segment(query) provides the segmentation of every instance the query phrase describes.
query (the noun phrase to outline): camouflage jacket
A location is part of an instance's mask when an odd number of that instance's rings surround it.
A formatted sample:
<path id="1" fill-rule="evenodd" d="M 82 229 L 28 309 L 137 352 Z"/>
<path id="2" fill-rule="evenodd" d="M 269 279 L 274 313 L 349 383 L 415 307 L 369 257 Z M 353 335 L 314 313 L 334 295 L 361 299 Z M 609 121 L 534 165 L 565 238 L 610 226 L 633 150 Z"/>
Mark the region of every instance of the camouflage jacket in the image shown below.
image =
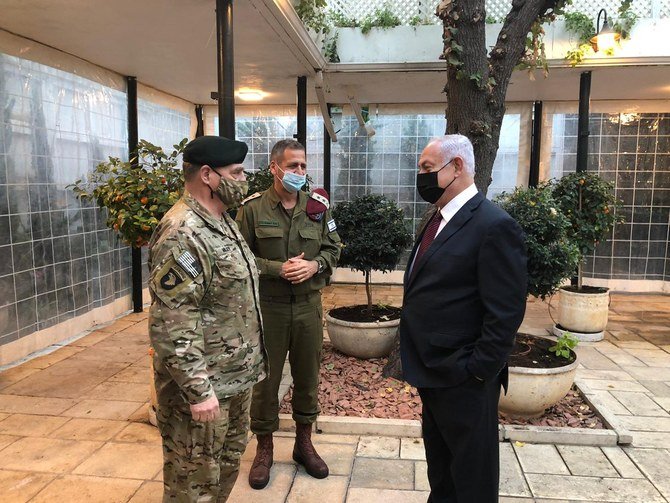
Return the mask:
<path id="1" fill-rule="evenodd" d="M 201 402 L 214 395 L 223 398 L 234 395 L 252 386 L 266 376 L 267 365 L 263 343 L 258 287 L 259 280 L 254 258 L 233 220 L 227 215 L 218 220 L 186 192 L 184 197 L 171 208 L 158 225 L 149 244 L 149 284 L 152 300 L 149 318 L 149 333 L 154 352 L 154 368 L 158 403 L 188 411 L 189 405 Z"/>
<path id="2" fill-rule="evenodd" d="M 306 207 L 308 196 L 304 191 L 298 191 L 298 200 L 291 216 L 282 206 L 279 197 L 273 186 L 262 193 L 251 196 L 245 200 L 239 209 L 236 220 L 244 237 L 255 256 L 261 276 L 261 296 L 272 296 L 304 295 L 321 290 L 337 264 L 341 250 L 341 240 L 336 230 L 336 225 L 328 209 L 320 221 L 313 221 L 306 215 Z M 303 251 L 305 260 L 317 260 L 322 271 L 303 283 L 295 285 L 280 277 L 281 265 L 291 257 L 299 256 Z"/>

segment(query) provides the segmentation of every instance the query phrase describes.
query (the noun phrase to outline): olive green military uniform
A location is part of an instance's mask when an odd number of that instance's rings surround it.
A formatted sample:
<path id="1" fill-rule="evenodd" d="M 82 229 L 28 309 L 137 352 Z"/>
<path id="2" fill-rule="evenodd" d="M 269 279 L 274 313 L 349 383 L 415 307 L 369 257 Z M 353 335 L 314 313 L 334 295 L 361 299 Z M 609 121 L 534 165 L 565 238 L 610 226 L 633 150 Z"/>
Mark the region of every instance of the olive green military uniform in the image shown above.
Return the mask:
<path id="1" fill-rule="evenodd" d="M 238 212 L 237 219 L 241 232 L 256 257 L 261 276 L 260 289 L 265 342 L 269 357 L 270 377 L 254 387 L 251 410 L 251 430 L 257 434 L 270 434 L 279 428 L 278 412 L 279 408 L 278 393 L 284 363 L 288 352 L 294 386 L 292 402 L 293 418 L 297 423 L 312 424 L 318 415 L 318 391 L 320 356 L 323 338 L 321 291 L 336 265 L 340 252 L 340 240 L 329 210 L 318 223 L 306 215 L 307 193 L 298 190 L 298 201 L 293 210 L 284 210 L 276 190 L 272 187 L 261 194 L 246 199 Z M 320 265 L 321 271 L 305 282 L 294 285 L 280 277 L 281 266 L 288 258 L 299 256 L 304 251 L 304 260 L 316 260 Z"/>
<path id="2" fill-rule="evenodd" d="M 237 477 L 240 457 L 245 450 L 249 421 L 251 387 L 266 376 L 267 367 L 263 341 L 258 285 L 259 278 L 253 255 L 232 219 L 227 215 L 217 220 L 187 192 L 164 217 L 155 231 L 149 246 L 150 287 L 152 299 L 149 318 L 149 333 L 154 352 L 155 382 L 159 407 L 157 417 L 163 441 L 164 463 L 164 502 L 224 502 L 230 492 Z M 190 413 L 190 405 L 202 402 L 215 395 L 219 399 L 221 416 L 218 420 L 205 423 L 194 421 Z"/>

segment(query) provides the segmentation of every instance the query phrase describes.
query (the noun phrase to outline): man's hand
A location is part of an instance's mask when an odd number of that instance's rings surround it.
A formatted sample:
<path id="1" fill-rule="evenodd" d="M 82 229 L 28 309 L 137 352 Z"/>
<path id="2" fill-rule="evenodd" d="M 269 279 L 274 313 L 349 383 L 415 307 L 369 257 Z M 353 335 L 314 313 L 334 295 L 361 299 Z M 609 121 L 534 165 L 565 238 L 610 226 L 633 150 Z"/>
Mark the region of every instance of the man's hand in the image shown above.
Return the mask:
<path id="1" fill-rule="evenodd" d="M 219 402 L 216 396 L 213 396 L 198 404 L 190 405 L 191 414 L 194 420 L 200 422 L 209 422 L 218 419 L 220 415 Z"/>
<path id="2" fill-rule="evenodd" d="M 291 258 L 282 264 L 280 276 L 293 284 L 298 284 L 310 279 L 318 270 L 318 262 L 313 260 L 313 261 L 304 260 L 304 252 L 297 256 Z"/>

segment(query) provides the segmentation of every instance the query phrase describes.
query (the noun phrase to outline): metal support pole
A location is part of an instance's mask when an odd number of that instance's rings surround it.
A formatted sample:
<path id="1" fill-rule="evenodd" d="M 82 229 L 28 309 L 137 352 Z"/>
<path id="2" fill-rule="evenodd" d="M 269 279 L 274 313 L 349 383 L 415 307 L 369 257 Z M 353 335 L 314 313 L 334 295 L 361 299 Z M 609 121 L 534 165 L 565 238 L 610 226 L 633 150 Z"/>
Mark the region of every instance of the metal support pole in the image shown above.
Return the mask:
<path id="1" fill-rule="evenodd" d="M 297 78 L 297 134 L 293 136 L 306 148 L 307 146 L 307 76 L 301 76 Z"/>
<path id="2" fill-rule="evenodd" d="M 324 122 L 323 133 L 323 188 L 331 195 L 331 138 L 327 128 L 326 128 Z M 328 115 L 330 116 L 331 105 L 327 103 Z"/>
<path id="3" fill-rule="evenodd" d="M 576 162 L 576 172 L 583 172 L 587 171 L 589 143 L 589 108 L 591 81 L 591 71 L 581 72 L 580 79 L 579 106 L 578 129 L 577 157 Z"/>
<path id="4" fill-rule="evenodd" d="M 126 76 L 127 90 L 127 100 L 128 146 L 129 158 L 133 167 L 139 166 L 136 154 L 138 143 L 138 122 L 137 99 L 137 81 L 135 77 Z M 131 249 L 131 267 L 132 289 L 132 300 L 134 312 L 142 312 L 143 308 L 142 291 L 142 269 L 141 248 L 133 246 Z"/>
<path id="5" fill-rule="evenodd" d="M 204 130 L 203 109 L 203 105 L 198 103 L 195 107 L 196 124 L 197 124 L 195 136 L 196 138 L 204 135 Z"/>
<path id="6" fill-rule="evenodd" d="M 542 117 L 543 101 L 535 101 L 533 107 L 533 119 L 532 126 L 531 147 L 530 160 L 529 179 L 528 183 L 529 187 L 535 187 L 539 184 L 541 143 L 542 129 Z"/>
<path id="7" fill-rule="evenodd" d="M 235 139 L 235 114 L 234 91 L 234 55 L 233 32 L 233 0 L 216 0 L 217 40 L 218 99 L 219 136 Z"/>

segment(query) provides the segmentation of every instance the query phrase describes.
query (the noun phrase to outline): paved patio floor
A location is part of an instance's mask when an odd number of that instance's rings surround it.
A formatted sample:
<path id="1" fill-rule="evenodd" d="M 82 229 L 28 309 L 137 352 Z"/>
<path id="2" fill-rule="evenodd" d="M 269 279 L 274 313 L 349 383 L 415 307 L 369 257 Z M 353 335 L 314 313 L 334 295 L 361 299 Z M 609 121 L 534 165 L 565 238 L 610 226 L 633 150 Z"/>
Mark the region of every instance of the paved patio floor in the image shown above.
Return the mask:
<path id="1" fill-rule="evenodd" d="M 129 315 L 53 351 L 0 372 L 0 502 L 135 503 L 161 502 L 161 447 L 157 429 L 147 424 L 149 368 L 146 312 Z M 573 501 L 646 503 L 670 501 L 670 297 L 659 295 L 614 295 L 606 341 L 581 345 L 579 377 L 589 393 L 593 393 L 634 437 L 632 446 L 602 447 L 501 443 L 501 502 L 562 502 Z M 276 442 L 276 460 L 270 484 L 264 491 L 252 491 L 245 482 L 255 449 L 254 439 L 244 456 L 241 473 L 230 501 L 236 503 L 276 502 L 361 503 L 425 502 L 428 494 L 423 448 L 420 439 L 347 435 L 315 435 L 319 450 L 330 466 L 332 475 L 324 480 L 313 480 L 291 461 L 292 433 L 282 432 Z M 324 291 L 325 307 L 364 302 L 365 292 L 362 286 L 333 286 Z M 530 302 L 524 329 L 541 333 L 550 323 L 545 303 Z M 400 305 L 400 287 L 376 287 L 375 301 Z"/>

